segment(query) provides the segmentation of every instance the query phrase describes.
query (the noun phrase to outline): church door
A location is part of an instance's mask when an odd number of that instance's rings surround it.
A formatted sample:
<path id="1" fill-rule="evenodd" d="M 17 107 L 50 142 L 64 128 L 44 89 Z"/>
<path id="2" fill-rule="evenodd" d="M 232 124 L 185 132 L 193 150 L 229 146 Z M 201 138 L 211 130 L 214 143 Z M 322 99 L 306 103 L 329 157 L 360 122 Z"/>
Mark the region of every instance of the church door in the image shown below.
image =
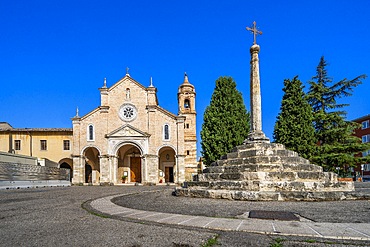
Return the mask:
<path id="1" fill-rule="evenodd" d="M 141 158 L 139 157 L 131 157 L 130 162 L 130 166 L 131 174 L 130 172 L 131 178 L 131 182 L 137 182 L 141 183 Z"/>
<path id="2" fill-rule="evenodd" d="M 173 171 L 173 167 L 165 167 L 165 181 L 168 182 L 172 182 L 173 184 L 174 180 Z"/>

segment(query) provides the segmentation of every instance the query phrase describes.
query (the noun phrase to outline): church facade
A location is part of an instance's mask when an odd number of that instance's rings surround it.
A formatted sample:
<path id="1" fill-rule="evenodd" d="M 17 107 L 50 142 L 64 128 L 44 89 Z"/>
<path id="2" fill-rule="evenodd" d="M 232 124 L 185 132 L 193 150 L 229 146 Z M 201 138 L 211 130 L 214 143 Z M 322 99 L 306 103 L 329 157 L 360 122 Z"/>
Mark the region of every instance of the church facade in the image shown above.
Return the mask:
<path id="1" fill-rule="evenodd" d="M 127 74 L 109 88 L 104 80 L 104 86 L 100 89 L 101 105 L 84 116 L 76 116 L 72 118 L 73 130 L 73 145 L 72 149 L 73 171 L 72 183 L 77 184 L 87 183 L 98 184 L 107 183 L 111 184 L 132 183 L 150 184 L 167 183 L 178 183 L 192 179 L 192 175 L 197 173 L 196 146 L 196 118 L 195 101 L 196 95 L 194 86 L 190 83 L 186 74 L 183 82 L 179 87 L 177 95 L 178 103 L 178 114 L 176 115 L 160 107 L 157 98 L 157 90 L 152 84 L 147 88 Z"/>

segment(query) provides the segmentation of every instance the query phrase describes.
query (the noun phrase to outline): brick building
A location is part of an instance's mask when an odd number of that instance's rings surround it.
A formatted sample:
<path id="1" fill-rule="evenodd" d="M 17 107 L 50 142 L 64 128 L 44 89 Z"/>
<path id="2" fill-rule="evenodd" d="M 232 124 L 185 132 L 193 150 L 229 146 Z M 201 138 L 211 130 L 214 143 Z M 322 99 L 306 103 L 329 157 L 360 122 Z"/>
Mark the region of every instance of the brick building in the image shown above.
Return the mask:
<path id="1" fill-rule="evenodd" d="M 370 141 L 370 114 L 353 120 L 353 121 L 358 123 L 362 125 L 361 126 L 360 128 L 355 130 L 355 136 L 361 138 L 363 144 L 364 143 L 369 143 Z M 359 164 L 355 169 L 355 170 L 357 177 L 363 175 L 363 179 L 366 180 L 370 180 L 370 164 Z M 364 157 L 370 155 L 370 150 L 365 151 L 357 155 Z M 362 171 L 361 167 L 362 168 L 364 169 Z"/>

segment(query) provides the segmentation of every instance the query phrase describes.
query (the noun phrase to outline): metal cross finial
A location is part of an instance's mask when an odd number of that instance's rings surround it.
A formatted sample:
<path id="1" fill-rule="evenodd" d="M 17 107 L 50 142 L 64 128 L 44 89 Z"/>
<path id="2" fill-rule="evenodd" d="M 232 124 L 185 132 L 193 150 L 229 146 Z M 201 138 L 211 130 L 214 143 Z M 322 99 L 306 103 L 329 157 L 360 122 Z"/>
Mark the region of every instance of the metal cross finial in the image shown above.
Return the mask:
<path id="1" fill-rule="evenodd" d="M 262 31 L 257 30 L 256 26 L 256 22 L 254 20 L 253 24 L 253 28 L 246 27 L 246 30 L 251 31 L 253 33 L 254 37 L 254 43 L 252 44 L 256 44 L 256 36 L 259 35 L 257 34 L 262 35 Z"/>
<path id="2" fill-rule="evenodd" d="M 126 75 L 129 75 L 129 69 L 130 68 L 126 67 Z"/>

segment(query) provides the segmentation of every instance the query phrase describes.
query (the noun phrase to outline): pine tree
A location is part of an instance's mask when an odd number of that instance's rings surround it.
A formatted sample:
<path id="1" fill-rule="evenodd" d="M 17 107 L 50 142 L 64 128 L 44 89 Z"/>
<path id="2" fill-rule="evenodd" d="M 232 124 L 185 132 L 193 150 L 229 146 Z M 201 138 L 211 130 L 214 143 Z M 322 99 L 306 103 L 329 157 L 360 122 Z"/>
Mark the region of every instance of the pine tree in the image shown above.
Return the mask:
<path id="1" fill-rule="evenodd" d="M 216 85 L 211 100 L 210 104 L 205 110 L 201 133 L 201 143 L 203 159 L 207 166 L 228 152 L 234 147 L 243 143 L 249 133 L 250 128 L 249 115 L 245 107 L 241 93 L 237 90 L 235 81 L 230 77 L 221 77 L 216 80 Z"/>
<path id="2" fill-rule="evenodd" d="M 338 104 L 336 99 L 351 96 L 355 87 L 361 84 L 367 75 L 361 75 L 351 80 L 346 79 L 333 83 L 331 78 L 327 74 L 326 67 L 328 64 L 322 56 L 316 70 L 316 74 L 310 82 L 310 86 L 308 94 L 308 101 L 313 109 L 315 133 L 316 137 L 319 142 L 316 153 L 311 159 L 312 162 L 323 166 L 325 170 L 331 171 L 335 171 L 336 167 L 340 167 L 340 172 L 346 172 L 346 168 L 353 166 L 364 161 L 362 157 L 355 157 L 354 154 L 367 150 L 370 146 L 366 144 L 362 144 L 358 137 L 353 136 L 354 130 L 358 128 L 358 124 L 350 121 L 345 121 L 346 113 L 343 108 L 349 104 Z"/>
<path id="3" fill-rule="evenodd" d="M 313 125 L 312 107 L 308 104 L 302 83 L 297 76 L 290 80 L 288 79 L 284 80 L 283 96 L 279 114 L 276 121 L 273 135 L 275 142 L 284 144 L 286 148 L 295 151 L 305 158 L 311 157 L 316 143 L 315 138 L 315 131 Z"/>

